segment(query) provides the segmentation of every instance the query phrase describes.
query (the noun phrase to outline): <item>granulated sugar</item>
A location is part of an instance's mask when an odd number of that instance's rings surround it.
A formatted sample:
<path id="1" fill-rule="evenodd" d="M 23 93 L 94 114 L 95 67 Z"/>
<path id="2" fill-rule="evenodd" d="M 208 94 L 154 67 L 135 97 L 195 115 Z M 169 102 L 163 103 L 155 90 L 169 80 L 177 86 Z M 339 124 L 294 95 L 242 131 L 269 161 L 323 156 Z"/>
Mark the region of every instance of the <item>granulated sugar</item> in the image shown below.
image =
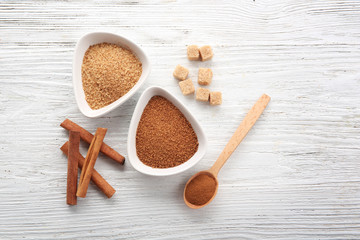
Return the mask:
<path id="1" fill-rule="evenodd" d="M 82 67 L 82 81 L 86 99 L 89 105 L 93 109 L 99 109 L 108 105 L 115 101 L 127 93 L 138 81 L 142 73 L 142 64 L 136 56 L 130 51 L 115 44 L 101 43 L 89 47 L 84 56 Z"/>
<path id="2" fill-rule="evenodd" d="M 167 168 L 174 167 L 183 163 L 190 159 L 196 152 L 199 144 L 196 134 L 188 121 L 178 108 L 165 98 L 160 96 L 153 96 L 150 100 L 144 110 L 138 125 L 136 139 L 136 149 L 139 159 L 145 164 L 154 168 Z"/>

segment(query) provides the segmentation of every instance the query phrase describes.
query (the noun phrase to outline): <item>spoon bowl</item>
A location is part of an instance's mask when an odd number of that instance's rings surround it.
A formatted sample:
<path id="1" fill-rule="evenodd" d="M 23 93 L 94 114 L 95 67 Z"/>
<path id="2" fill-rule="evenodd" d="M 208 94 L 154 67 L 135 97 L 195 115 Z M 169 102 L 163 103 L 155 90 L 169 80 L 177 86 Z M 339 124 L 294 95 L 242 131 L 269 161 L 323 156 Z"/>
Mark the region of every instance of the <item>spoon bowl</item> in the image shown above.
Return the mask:
<path id="1" fill-rule="evenodd" d="M 218 183 L 217 176 L 213 174 L 210 170 L 205 170 L 207 171 L 201 171 L 192 176 L 188 181 L 185 186 L 185 188 L 183 196 L 185 204 L 189 207 L 193 209 L 197 209 L 205 206 L 209 204 L 215 197 L 217 193 L 218 187 Z M 189 201 L 186 196 L 187 189 L 189 185 L 189 183 L 193 181 L 196 178 L 200 176 L 201 175 L 205 175 L 209 176 L 214 179 L 215 184 L 215 188 L 214 192 L 212 196 L 205 204 L 199 205 L 194 204 Z"/>

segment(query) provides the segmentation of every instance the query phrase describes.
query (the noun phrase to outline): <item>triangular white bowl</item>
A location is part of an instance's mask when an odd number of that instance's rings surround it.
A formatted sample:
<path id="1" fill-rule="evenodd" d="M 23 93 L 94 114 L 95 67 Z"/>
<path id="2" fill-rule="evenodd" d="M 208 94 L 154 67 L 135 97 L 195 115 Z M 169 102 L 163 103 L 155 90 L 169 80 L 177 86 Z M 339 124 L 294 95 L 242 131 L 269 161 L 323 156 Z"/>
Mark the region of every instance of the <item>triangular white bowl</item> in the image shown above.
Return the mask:
<path id="1" fill-rule="evenodd" d="M 78 107 L 83 114 L 88 117 L 93 118 L 99 117 L 111 111 L 119 106 L 129 99 L 141 86 L 144 83 L 150 72 L 150 64 L 148 58 L 142 49 L 133 42 L 125 38 L 115 34 L 103 32 L 95 32 L 87 34 L 80 39 L 77 43 L 75 49 L 73 61 L 73 83 L 76 100 Z M 129 50 L 133 52 L 138 58 L 142 63 L 142 74 L 140 78 L 133 88 L 127 93 L 123 96 L 114 102 L 109 105 L 97 110 L 91 109 L 86 101 L 84 91 L 82 86 L 81 71 L 82 64 L 85 53 L 90 46 L 96 44 L 102 43 L 104 42 L 116 44 Z"/>
<path id="2" fill-rule="evenodd" d="M 186 170 L 190 168 L 200 161 L 204 155 L 206 151 L 207 146 L 207 142 L 206 137 L 202 128 L 199 123 L 184 105 L 175 97 L 170 93 L 164 89 L 159 87 L 150 87 L 145 90 L 142 94 L 137 104 L 132 117 L 129 129 L 128 138 L 127 148 L 128 152 L 128 159 L 131 164 L 136 170 L 140 172 L 148 175 L 159 176 L 165 176 L 177 174 Z M 199 144 L 197 152 L 187 161 L 184 163 L 175 167 L 162 169 L 160 168 L 153 168 L 144 164 L 138 157 L 136 151 L 136 134 L 139 122 L 141 118 L 144 109 L 148 103 L 151 98 L 157 95 L 162 96 L 171 102 L 181 111 L 192 126 L 197 136 Z"/>

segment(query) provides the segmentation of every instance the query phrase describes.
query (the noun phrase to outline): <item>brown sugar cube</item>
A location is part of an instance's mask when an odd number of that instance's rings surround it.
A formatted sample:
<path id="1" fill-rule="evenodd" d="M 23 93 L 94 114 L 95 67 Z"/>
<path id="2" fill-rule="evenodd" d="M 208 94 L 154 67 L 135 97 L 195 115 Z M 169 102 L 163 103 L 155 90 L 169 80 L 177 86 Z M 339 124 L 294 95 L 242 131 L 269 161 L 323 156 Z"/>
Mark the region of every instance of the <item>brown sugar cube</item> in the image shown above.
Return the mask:
<path id="1" fill-rule="evenodd" d="M 213 52 L 212 51 L 211 46 L 207 45 L 205 46 L 203 46 L 199 49 L 201 60 L 204 61 L 210 60 L 213 56 Z"/>
<path id="2" fill-rule="evenodd" d="M 209 68 L 199 68 L 198 77 L 198 83 L 201 85 L 209 85 L 211 83 L 213 75 L 212 70 Z"/>
<path id="3" fill-rule="evenodd" d="M 179 80 L 185 80 L 187 78 L 189 71 L 188 69 L 180 65 L 177 65 L 173 73 L 173 76 Z"/>
<path id="4" fill-rule="evenodd" d="M 189 79 L 179 82 L 179 85 L 181 90 L 183 94 L 184 95 L 188 95 L 194 93 L 195 89 L 195 88 L 191 79 Z"/>
<path id="5" fill-rule="evenodd" d="M 202 101 L 206 102 L 209 101 L 210 91 L 209 89 L 202 88 L 198 88 L 196 91 L 196 100 Z"/>
<path id="6" fill-rule="evenodd" d="M 222 93 L 220 92 L 211 92 L 210 95 L 210 105 L 220 105 L 222 102 Z"/>
<path id="7" fill-rule="evenodd" d="M 197 45 L 189 45 L 187 48 L 187 55 L 189 60 L 194 61 L 199 60 L 200 58 L 200 54 L 199 49 Z"/>

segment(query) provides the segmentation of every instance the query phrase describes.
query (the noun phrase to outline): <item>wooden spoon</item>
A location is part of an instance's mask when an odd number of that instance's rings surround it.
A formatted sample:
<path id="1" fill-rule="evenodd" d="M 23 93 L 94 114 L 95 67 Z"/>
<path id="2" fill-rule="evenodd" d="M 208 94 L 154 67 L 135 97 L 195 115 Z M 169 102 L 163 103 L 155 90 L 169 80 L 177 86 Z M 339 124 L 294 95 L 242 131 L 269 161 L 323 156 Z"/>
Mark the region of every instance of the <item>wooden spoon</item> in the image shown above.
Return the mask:
<path id="1" fill-rule="evenodd" d="M 260 116 L 266 107 L 270 100 L 270 97 L 265 94 L 264 93 L 251 109 L 245 117 L 233 135 L 212 167 L 208 170 L 199 172 L 194 175 L 190 178 L 186 184 L 183 197 L 185 202 L 187 206 L 191 208 L 196 209 L 203 207 L 210 203 L 214 198 L 217 192 L 218 187 L 218 183 L 217 176 L 220 170 L 227 160 L 244 138 Z M 197 184 L 200 180 L 200 178 L 205 179 L 205 177 L 209 181 L 207 188 L 208 195 L 213 192 L 213 195 L 204 200 L 201 204 L 194 204 L 190 202 L 189 198 L 192 198 L 191 194 L 194 194 L 193 190 L 188 190 L 189 183 L 195 180 L 192 184 L 193 186 Z M 199 185 L 192 188 L 195 189 L 199 189 Z"/>

